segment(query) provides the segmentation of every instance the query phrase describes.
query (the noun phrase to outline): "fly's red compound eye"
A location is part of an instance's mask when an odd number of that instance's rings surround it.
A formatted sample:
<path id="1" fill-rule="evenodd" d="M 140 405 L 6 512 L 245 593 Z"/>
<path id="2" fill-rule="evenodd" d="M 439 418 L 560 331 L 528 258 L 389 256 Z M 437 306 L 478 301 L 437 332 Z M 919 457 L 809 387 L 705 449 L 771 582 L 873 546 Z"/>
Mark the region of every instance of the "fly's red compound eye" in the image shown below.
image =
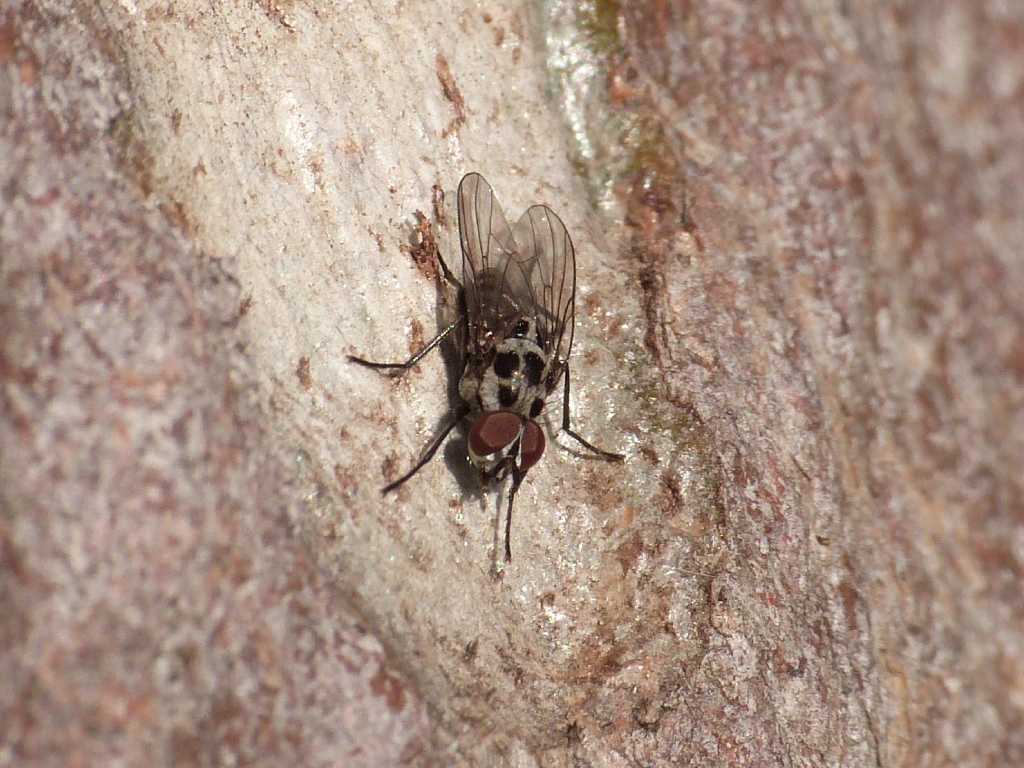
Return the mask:
<path id="1" fill-rule="evenodd" d="M 536 422 L 527 420 L 521 444 L 521 453 L 522 459 L 520 469 L 524 473 L 542 457 L 545 449 L 545 438 L 542 430 Z"/>
<path id="2" fill-rule="evenodd" d="M 519 415 L 509 411 L 495 411 L 482 414 L 474 423 L 469 434 L 469 447 L 471 455 L 481 457 L 486 457 L 506 449 L 512 444 L 519 435 L 523 420 Z"/>

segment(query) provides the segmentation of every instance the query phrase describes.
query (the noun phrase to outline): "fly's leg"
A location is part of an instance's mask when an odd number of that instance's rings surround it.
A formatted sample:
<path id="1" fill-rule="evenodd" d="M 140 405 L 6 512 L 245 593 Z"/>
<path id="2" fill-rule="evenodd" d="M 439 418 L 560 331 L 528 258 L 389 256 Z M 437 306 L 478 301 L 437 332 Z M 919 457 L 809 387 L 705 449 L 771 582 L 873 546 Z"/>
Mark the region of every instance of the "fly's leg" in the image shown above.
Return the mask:
<path id="1" fill-rule="evenodd" d="M 366 367 L 381 370 L 396 370 L 403 372 L 413 367 L 425 356 L 435 348 L 454 330 L 465 320 L 464 299 L 464 292 L 462 284 L 455 278 L 438 250 L 436 254 L 444 279 L 455 287 L 458 291 L 460 308 L 460 318 L 445 328 L 407 361 L 400 363 L 385 363 L 370 361 L 354 355 L 348 355 L 349 360 Z"/>
<path id="2" fill-rule="evenodd" d="M 399 363 L 384 363 L 371 361 L 352 355 L 348 355 L 348 360 L 366 367 L 378 370 L 399 370 L 403 372 L 415 366 L 421 359 L 435 348 L 454 330 L 463 322 L 461 318 L 445 328 L 407 361 Z"/>
<path id="3" fill-rule="evenodd" d="M 385 363 L 372 361 L 353 355 L 347 356 L 350 361 L 369 368 L 382 371 L 396 371 L 400 374 L 412 368 L 424 357 L 441 344 L 442 341 L 465 321 L 465 312 L 463 308 L 460 318 L 446 327 L 408 360 L 400 363 Z M 437 437 L 430 443 L 420 459 L 411 470 L 396 480 L 381 489 L 382 495 L 396 489 L 412 477 L 430 461 L 453 429 L 468 414 L 468 407 L 462 405 L 455 413 Z M 462 286 L 454 277 L 438 252 L 437 257 L 442 269 L 445 279 L 458 288 L 460 299 L 460 304 L 464 304 Z"/>
<path id="4" fill-rule="evenodd" d="M 513 481 L 510 492 L 509 497 L 506 519 L 505 536 L 505 561 L 510 562 L 512 558 L 510 544 L 510 536 L 511 522 L 514 499 L 520 485 L 525 476 L 525 472 L 520 472 L 514 464 L 512 468 L 513 477 Z"/>
<path id="5" fill-rule="evenodd" d="M 596 447 L 582 437 L 570 427 L 570 410 L 569 406 L 570 394 L 570 370 L 568 364 L 566 364 L 565 371 L 565 379 L 563 403 L 562 430 L 563 431 L 587 449 L 603 459 L 610 461 L 622 461 L 625 457 L 621 454 L 605 451 Z"/>
<path id="6" fill-rule="evenodd" d="M 416 465 L 404 475 L 382 488 L 381 493 L 385 494 L 396 489 L 412 477 L 432 459 L 441 445 L 455 427 L 468 414 L 468 407 L 462 405 L 453 415 L 451 419 L 440 433 L 429 445 Z"/>
<path id="7" fill-rule="evenodd" d="M 504 556 L 505 562 L 510 562 L 512 558 L 511 554 L 510 539 L 512 511 L 516 494 L 527 472 L 520 470 L 515 458 L 520 455 L 521 438 L 517 438 L 506 456 L 488 472 L 482 475 L 482 480 L 489 482 L 494 481 L 501 483 L 508 477 L 508 472 L 512 473 L 512 483 L 508 498 L 505 528 L 505 552 Z"/>
<path id="8" fill-rule="evenodd" d="M 458 290 L 460 297 L 463 293 L 463 287 L 460 281 L 458 281 L 448 267 L 441 254 L 439 248 L 436 252 L 437 259 L 442 271 L 443 277 Z"/>

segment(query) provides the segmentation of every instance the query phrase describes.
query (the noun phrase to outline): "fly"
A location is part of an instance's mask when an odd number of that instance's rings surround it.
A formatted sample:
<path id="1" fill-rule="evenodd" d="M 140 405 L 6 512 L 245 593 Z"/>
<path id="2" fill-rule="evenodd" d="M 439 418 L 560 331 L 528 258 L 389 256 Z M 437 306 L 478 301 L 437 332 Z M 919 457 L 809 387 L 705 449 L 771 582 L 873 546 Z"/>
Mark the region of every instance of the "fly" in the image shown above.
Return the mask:
<path id="1" fill-rule="evenodd" d="M 454 332 L 461 352 L 460 404 L 438 436 L 427 447 L 419 461 L 408 472 L 382 489 L 385 494 L 398 488 L 428 463 L 453 429 L 464 419 L 469 419 L 468 454 L 485 484 L 512 478 L 505 525 L 505 561 L 511 561 L 510 533 L 513 501 L 526 474 L 544 454 L 546 440 L 537 420 L 560 383 L 563 387 L 562 431 L 601 459 L 620 462 L 624 456 L 597 448 L 571 428 L 569 407 L 570 389 L 569 359 L 574 333 L 575 261 L 573 242 L 560 218 L 546 205 L 532 205 L 511 229 L 490 186 L 479 173 L 469 173 L 461 180 L 457 196 L 459 229 L 462 255 L 462 282 L 455 278 L 438 252 L 438 259 L 443 275 L 459 292 L 459 317 L 407 361 L 400 363 L 380 363 L 349 355 L 350 361 L 378 370 L 407 371 Z"/>

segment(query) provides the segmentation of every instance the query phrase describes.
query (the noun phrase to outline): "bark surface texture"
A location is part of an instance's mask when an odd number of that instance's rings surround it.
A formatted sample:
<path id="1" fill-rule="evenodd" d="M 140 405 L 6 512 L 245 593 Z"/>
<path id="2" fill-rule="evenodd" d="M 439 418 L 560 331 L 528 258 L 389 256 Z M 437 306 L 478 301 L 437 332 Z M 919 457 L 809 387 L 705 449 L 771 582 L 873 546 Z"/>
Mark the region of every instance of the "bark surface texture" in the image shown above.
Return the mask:
<path id="1" fill-rule="evenodd" d="M 0 0 L 0 765 L 493 766 L 1024 766 L 1024 5 L 992 2 L 578 2 L 514 3 Z M 504 496 L 478 488 L 459 429 L 430 465 L 392 496 L 378 491 L 409 468 L 456 402 L 457 351 L 447 346 L 402 378 L 387 378 L 347 362 L 346 353 L 398 361 L 425 344 L 455 311 L 455 298 L 438 277 L 437 253 L 460 265 L 453 189 L 473 169 L 488 177 L 512 220 L 531 203 L 547 202 L 567 223 L 578 253 L 572 423 L 587 439 L 628 456 L 623 466 L 592 460 L 556 434 L 562 406 L 551 402 L 549 448 L 517 496 L 510 565 L 503 562 Z"/>

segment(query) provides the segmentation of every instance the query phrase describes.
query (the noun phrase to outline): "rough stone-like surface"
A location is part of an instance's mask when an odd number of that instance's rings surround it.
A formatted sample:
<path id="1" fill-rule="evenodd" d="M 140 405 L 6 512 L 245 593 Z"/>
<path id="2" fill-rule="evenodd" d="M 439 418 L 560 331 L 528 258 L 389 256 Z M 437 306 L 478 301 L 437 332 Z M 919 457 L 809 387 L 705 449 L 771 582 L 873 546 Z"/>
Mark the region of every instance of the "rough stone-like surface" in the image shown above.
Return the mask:
<path id="1" fill-rule="evenodd" d="M 720 468 L 726 549 L 708 584 L 707 640 L 701 660 L 657 700 L 654 715 L 593 729 L 618 752 L 635 760 L 700 765 L 1016 765 L 1024 758 L 1024 380 L 1024 229 L 1018 180 L 1024 177 L 1024 12 L 996 4 L 725 3 L 600 5 L 598 13 L 559 7 L 549 35 L 578 139 L 579 163 L 596 183 L 598 199 L 624 218 L 622 254 L 638 279 L 646 321 L 645 347 L 662 375 L 665 397 L 704 424 Z M 581 77 L 590 66 L 605 71 L 604 79 Z"/>
<path id="2" fill-rule="evenodd" d="M 206 2 L 5 3 L 0 14 L 0 509 L 0 764 L 294 765 L 1024 765 L 1024 227 L 1024 12 L 1007 3 L 551 3 L 528 10 L 517 4 Z M 348 364 L 345 353 L 401 360 L 430 338 L 453 306 L 438 280 L 433 245 L 458 264 L 451 192 L 467 170 L 484 172 L 512 216 L 538 200 L 553 205 L 575 236 L 579 274 L 572 405 L 575 427 L 599 444 L 628 454 L 623 467 L 587 459 L 561 439 L 529 476 L 517 500 L 511 566 L 501 563 L 502 504 L 466 470 L 462 436 L 395 495 L 381 499 L 379 485 L 403 473 L 444 420 L 454 389 L 450 348 L 398 381 Z"/>
<path id="3" fill-rule="evenodd" d="M 294 534 L 300 493 L 256 408 L 253 372 L 244 350 L 242 293 L 229 265 L 198 250 L 176 231 L 177 211 L 147 197 L 119 141 L 134 98 L 123 70 L 110 61 L 109 32 L 98 21 L 58 7 L 9 4 L 0 15 L 0 190 L 0 404 L 0 488 L 0 766 L 225 765 L 380 766 L 430 752 L 424 709 L 413 688 Z"/>

